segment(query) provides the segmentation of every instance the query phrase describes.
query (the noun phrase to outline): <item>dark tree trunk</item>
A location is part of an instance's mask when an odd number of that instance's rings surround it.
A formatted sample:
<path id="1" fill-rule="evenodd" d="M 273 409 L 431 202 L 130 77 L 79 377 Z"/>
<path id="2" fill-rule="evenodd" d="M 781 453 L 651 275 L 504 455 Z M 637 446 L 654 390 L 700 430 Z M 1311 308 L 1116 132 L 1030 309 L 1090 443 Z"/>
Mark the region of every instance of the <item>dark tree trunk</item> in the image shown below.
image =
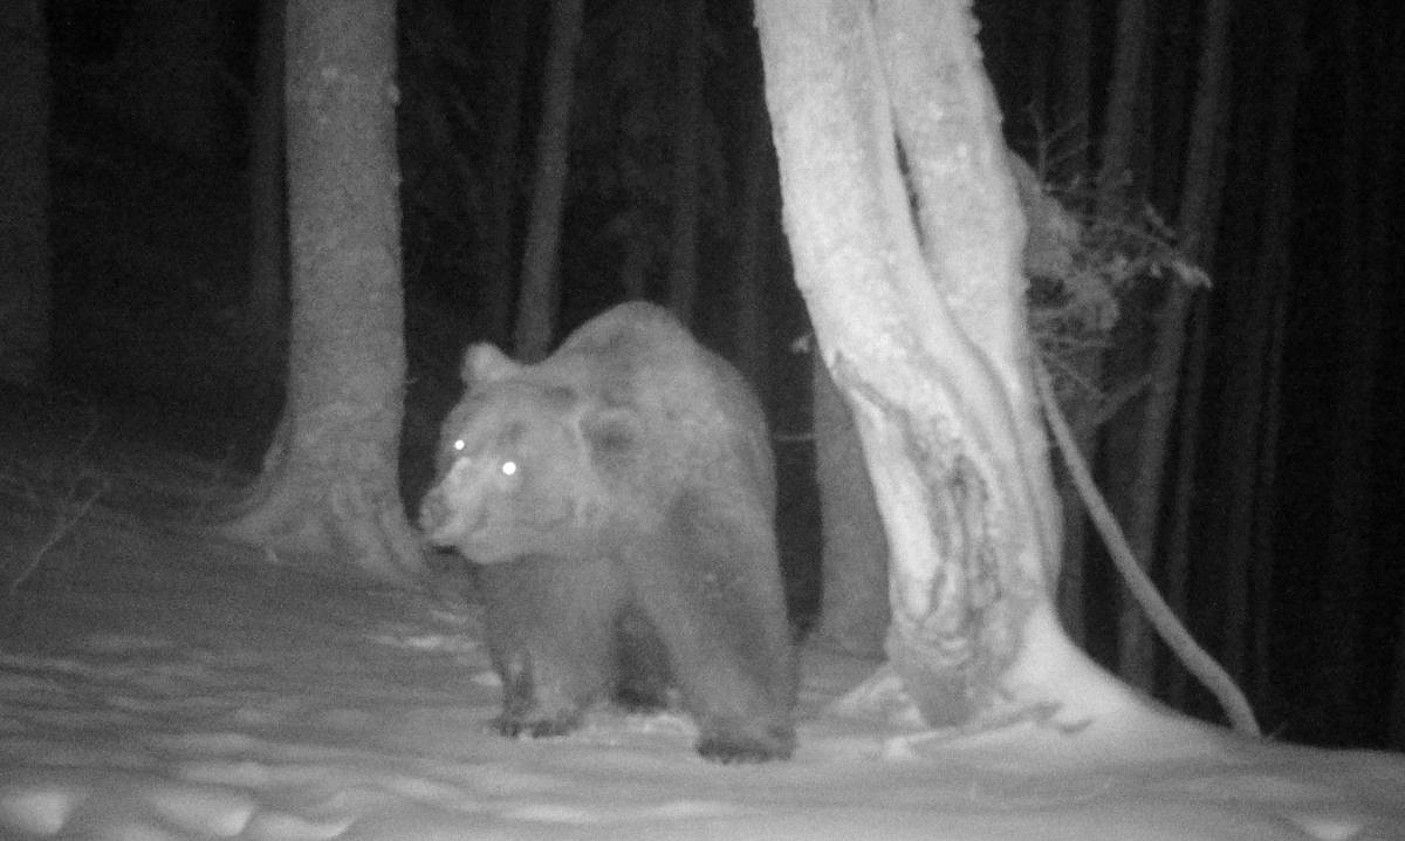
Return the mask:
<path id="1" fill-rule="evenodd" d="M 197 156 L 226 156 L 238 152 L 232 140 L 238 133 L 231 117 L 232 96 L 220 58 L 221 28 L 225 25 L 224 4 L 209 0 L 140 0 L 131 4 L 131 19 L 124 25 L 115 61 L 117 92 L 113 105 L 125 123 L 155 143 Z"/>
<path id="2" fill-rule="evenodd" d="M 1109 88 L 1106 106 L 1106 125 L 1098 146 L 1100 161 L 1097 180 L 1099 209 L 1105 213 L 1120 207 L 1131 173 L 1137 117 L 1142 90 L 1142 78 L 1150 33 L 1148 25 L 1148 0 L 1121 0 L 1118 4 L 1117 29 L 1112 79 Z"/>
<path id="3" fill-rule="evenodd" d="M 225 528 L 232 535 L 282 553 L 329 555 L 371 579 L 408 584 L 422 571 L 422 557 L 403 513 L 396 470 L 405 371 L 398 192 L 394 110 L 395 10 L 394 0 L 291 0 L 287 7 L 287 115 L 292 274 L 290 365 L 287 401 L 283 418 L 246 512 Z"/>
<path id="4" fill-rule="evenodd" d="M 759 104 L 752 111 L 742 171 L 742 183 L 736 216 L 734 273 L 736 314 L 733 338 L 738 365 L 757 389 L 765 394 L 768 377 L 766 294 L 771 238 L 775 222 L 770 212 L 775 206 L 775 162 L 765 116 Z"/>
<path id="5" fill-rule="evenodd" d="M 668 286 L 669 308 L 684 325 L 691 324 L 697 288 L 697 249 L 701 202 L 701 188 L 699 180 L 699 130 L 702 120 L 702 43 L 704 28 L 704 0 L 679 0 L 682 8 L 677 24 L 676 66 L 678 83 L 674 103 L 676 110 L 672 128 L 673 154 L 672 168 L 673 186 L 671 246 Z"/>
<path id="6" fill-rule="evenodd" d="M 0 10 L 0 129 L 0 237 L 0 381 L 29 386 L 39 385 L 46 377 L 49 359 L 51 276 L 52 257 L 49 240 L 50 183 L 49 178 L 49 126 L 50 104 L 47 34 L 40 0 L 8 0 Z"/>
<path id="7" fill-rule="evenodd" d="M 1381 351 L 1383 294 L 1377 274 L 1367 268 L 1365 237 L 1369 224 L 1363 213 L 1365 165 L 1371 141 L 1365 103 L 1366 72 L 1360 50 L 1362 20 L 1354 2 L 1337 6 L 1338 50 L 1346 64 L 1342 71 L 1341 150 L 1336 234 L 1338 309 L 1338 356 L 1335 366 L 1328 497 L 1327 552 L 1331 572 L 1324 578 L 1319 639 L 1323 640 L 1323 682 L 1329 714 L 1344 734 L 1358 735 L 1371 730 L 1363 690 L 1373 683 L 1364 676 L 1367 627 L 1366 604 L 1372 566 L 1370 536 L 1373 410 L 1376 372 Z"/>
<path id="8" fill-rule="evenodd" d="M 1119 0 L 1113 70 L 1107 98 L 1105 128 L 1098 147 L 1100 158 L 1097 179 L 1097 212 L 1104 218 L 1117 218 L 1127 205 L 1131 185 L 1144 186 L 1144 179 L 1133 173 L 1137 134 L 1137 116 L 1145 106 L 1143 80 L 1150 36 L 1148 0 Z M 1150 628 L 1139 605 L 1129 597 L 1122 598 L 1118 616 L 1118 673 L 1122 678 L 1143 689 L 1152 687 L 1153 665 Z M 1108 497 L 1118 514 L 1138 563 L 1149 567 L 1146 536 L 1127 505 L 1136 476 L 1128 471 L 1107 477 Z M 1136 458 L 1138 425 L 1129 429 L 1121 426 L 1114 430 L 1110 447 L 1115 452 L 1130 450 L 1131 458 Z"/>
<path id="9" fill-rule="evenodd" d="M 1089 151 L 1091 98 L 1092 46 L 1091 0 L 1064 0 L 1059 32 L 1058 109 L 1055 131 L 1068 130 L 1070 155 L 1068 162 L 1069 172 L 1080 175 L 1090 172 Z"/>
<path id="10" fill-rule="evenodd" d="M 1183 396 L 1182 378 L 1187 322 L 1193 297 L 1201 291 L 1181 283 L 1171 283 L 1158 317 L 1150 365 L 1150 384 L 1142 409 L 1129 495 L 1125 503 L 1126 519 L 1124 523 L 1137 559 L 1150 566 L 1159 546 L 1159 527 L 1163 511 L 1163 484 L 1178 399 Z M 1178 229 L 1186 257 L 1202 266 L 1210 262 L 1220 209 L 1223 127 L 1228 106 L 1226 99 L 1229 64 L 1228 45 L 1230 5 L 1228 0 L 1206 0 L 1196 93 L 1186 153 Z M 1149 671 L 1154 663 L 1144 623 L 1124 622 L 1122 632 L 1135 635 L 1122 641 L 1125 660 L 1142 662 Z M 1167 581 L 1168 589 L 1184 590 L 1186 569 L 1177 566 L 1178 581 Z"/>
<path id="11" fill-rule="evenodd" d="M 824 364 L 816 353 L 812 381 L 816 479 L 821 503 L 822 539 L 822 596 L 820 617 L 812 639 L 814 644 L 860 656 L 881 657 L 890 615 L 888 600 L 888 547 L 858 433 L 850 413 Z"/>
<path id="12" fill-rule="evenodd" d="M 1176 444 L 1176 469 L 1168 517 L 1168 532 L 1164 544 L 1166 600 L 1173 613 L 1189 622 L 1191 615 L 1189 597 L 1191 590 L 1191 522 L 1200 446 L 1200 420 L 1204 399 L 1206 364 L 1209 346 L 1209 309 L 1206 295 L 1198 295 L 1192 300 L 1188 317 L 1190 328 L 1185 374 L 1182 384 Z M 1187 709 L 1190 676 L 1184 668 L 1171 669 L 1166 682 L 1166 698 L 1174 709 Z"/>
<path id="13" fill-rule="evenodd" d="M 1270 133 L 1262 155 L 1264 192 L 1260 198 L 1257 251 L 1253 271 L 1228 288 L 1228 308 L 1234 320 L 1226 329 L 1234 338 L 1235 347 L 1224 388 L 1223 415 L 1215 486 L 1223 501 L 1216 514 L 1222 525 L 1219 553 L 1221 573 L 1222 631 L 1225 667 L 1234 675 L 1248 675 L 1252 622 L 1250 611 L 1258 598 L 1252 588 L 1269 585 L 1269 581 L 1256 581 L 1253 574 L 1266 570 L 1269 559 L 1254 556 L 1267 550 L 1267 542 L 1258 532 L 1269 527 L 1268 514 L 1272 509 L 1274 490 L 1271 484 L 1278 441 L 1271 437 L 1278 425 L 1275 417 L 1279 396 L 1275 391 L 1285 307 L 1286 284 L 1290 262 L 1294 192 L 1295 129 L 1303 62 L 1302 30 L 1304 11 L 1301 4 L 1292 4 L 1277 16 L 1282 41 L 1268 113 Z"/>
<path id="14" fill-rule="evenodd" d="M 250 272 L 243 314 L 250 354 L 256 358 L 250 368 L 271 383 L 277 384 L 276 365 L 281 362 L 287 327 L 286 308 L 287 227 L 284 152 L 284 8 L 287 0 L 262 0 L 258 43 L 256 88 L 250 110 L 250 157 L 247 174 L 250 200 Z M 261 395 L 271 407 L 275 394 Z"/>
<path id="15" fill-rule="evenodd" d="M 553 340 L 559 303 L 559 242 L 568 172 L 571 104 L 573 99 L 575 56 L 582 32 L 582 0 L 552 0 L 551 40 L 546 61 L 542 113 L 536 144 L 537 156 L 532 195 L 529 227 L 525 242 L 521 283 L 514 341 L 516 356 L 532 363 L 545 357 Z"/>
<path id="16" fill-rule="evenodd" d="M 1053 74 L 1058 81 L 1057 108 L 1053 130 L 1068 137 L 1066 152 L 1060 147 L 1060 157 L 1067 162 L 1057 172 L 1040 172 L 1041 177 L 1067 178 L 1071 175 L 1082 176 L 1089 172 L 1092 47 L 1090 0 L 1064 0 L 1059 31 L 1057 72 Z M 1062 553 L 1063 563 L 1058 592 L 1059 615 L 1070 634 L 1080 645 L 1085 644 L 1087 633 L 1085 613 L 1087 594 L 1088 530 L 1089 522 L 1085 507 L 1068 474 L 1064 472 L 1058 475 L 1057 484 L 1064 521 Z M 1091 418 L 1100 408 L 1092 401 L 1083 401 L 1083 405 L 1065 406 L 1074 429 L 1079 450 L 1091 461 L 1096 461 L 1098 442 L 1098 425 Z M 1074 362 L 1078 367 L 1078 376 L 1095 385 L 1101 385 L 1101 350 L 1093 349 L 1078 355 Z"/>
<path id="17" fill-rule="evenodd" d="M 1405 128 L 1405 99 L 1398 94 L 1405 86 L 1405 56 L 1398 46 L 1405 34 L 1405 13 L 1397 6 L 1394 15 L 1384 21 L 1373 21 L 1372 55 L 1381 75 L 1373 87 L 1373 103 L 1377 120 L 1372 133 L 1374 153 L 1371 158 L 1372 172 L 1395 173 L 1395 177 L 1372 178 L 1366 188 L 1364 216 L 1366 220 L 1368 256 L 1366 272 L 1372 274 L 1372 284 L 1381 284 L 1396 276 L 1405 252 L 1395 226 L 1398 216 L 1389 212 L 1398 201 L 1399 176 L 1403 160 L 1398 139 Z M 1393 671 L 1387 746 L 1397 751 L 1405 750 L 1405 585 L 1397 578 L 1400 588 L 1396 608 Z M 1382 411 L 1376 414 L 1377 427 L 1374 439 L 1379 447 L 1380 461 L 1398 467 L 1401 463 L 1397 419 Z M 1398 520 L 1393 528 L 1382 528 L 1375 546 L 1386 566 L 1398 561 L 1385 547 L 1392 546 L 1391 535 L 1400 535 Z M 1384 503 L 1393 510 L 1396 499 Z M 1379 498 L 1376 511 L 1383 510 Z M 1387 345 L 1382 336 L 1382 353 Z"/>
<path id="18" fill-rule="evenodd" d="M 528 17 L 534 4 L 525 0 L 498 0 L 494 6 L 494 14 L 501 22 L 495 24 L 495 30 L 502 33 L 497 42 L 498 55 L 493 65 L 497 74 L 493 100 L 494 109 L 488 182 L 488 211 L 486 224 L 482 307 L 479 315 L 483 338 L 503 346 L 511 337 L 512 312 L 517 276 L 514 266 L 514 224 L 518 203 L 518 156 L 522 122 L 522 95 L 526 65 Z"/>

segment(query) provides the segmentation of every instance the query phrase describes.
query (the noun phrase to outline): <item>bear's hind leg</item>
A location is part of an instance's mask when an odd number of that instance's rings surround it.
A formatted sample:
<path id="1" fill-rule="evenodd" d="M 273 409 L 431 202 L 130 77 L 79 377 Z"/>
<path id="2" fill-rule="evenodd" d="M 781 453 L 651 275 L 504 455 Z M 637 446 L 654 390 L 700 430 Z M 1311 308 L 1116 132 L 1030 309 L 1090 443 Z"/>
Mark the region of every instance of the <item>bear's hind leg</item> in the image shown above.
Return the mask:
<path id="1" fill-rule="evenodd" d="M 704 505 L 683 505 L 676 509 L 669 528 L 646 543 L 631 548 L 626 563 L 632 588 L 667 649 L 673 673 L 700 731 L 696 750 L 707 759 L 723 763 L 747 763 L 789 758 L 794 750 L 794 666 L 772 535 L 762 527 L 711 519 Z"/>
<path id="2" fill-rule="evenodd" d="M 618 611 L 622 592 L 611 566 L 605 561 L 569 559 L 536 556 L 479 568 L 479 579 L 486 602 L 489 644 L 503 687 L 503 709 L 495 727 L 505 736 L 549 737 L 567 734 L 578 727 L 583 710 L 614 682 L 614 617 Z"/>

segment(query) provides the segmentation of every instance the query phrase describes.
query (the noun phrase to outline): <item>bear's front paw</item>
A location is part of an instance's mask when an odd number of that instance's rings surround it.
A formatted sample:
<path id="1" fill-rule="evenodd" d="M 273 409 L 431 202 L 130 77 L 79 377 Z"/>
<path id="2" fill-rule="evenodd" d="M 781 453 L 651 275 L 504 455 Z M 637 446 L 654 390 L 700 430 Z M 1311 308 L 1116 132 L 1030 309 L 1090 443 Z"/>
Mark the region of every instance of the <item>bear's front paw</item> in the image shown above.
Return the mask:
<path id="1" fill-rule="evenodd" d="M 579 722 L 579 715 L 566 713 L 553 716 L 529 715 L 502 715 L 495 722 L 495 728 L 500 734 L 509 738 L 542 738 L 564 736 L 577 729 Z"/>
<path id="2" fill-rule="evenodd" d="M 698 740 L 696 750 L 705 759 L 722 764 L 751 764 L 775 760 L 785 760 L 791 757 L 794 745 L 794 737 L 787 734 L 773 734 L 768 738 L 759 738 L 750 735 L 733 733 L 705 733 Z"/>

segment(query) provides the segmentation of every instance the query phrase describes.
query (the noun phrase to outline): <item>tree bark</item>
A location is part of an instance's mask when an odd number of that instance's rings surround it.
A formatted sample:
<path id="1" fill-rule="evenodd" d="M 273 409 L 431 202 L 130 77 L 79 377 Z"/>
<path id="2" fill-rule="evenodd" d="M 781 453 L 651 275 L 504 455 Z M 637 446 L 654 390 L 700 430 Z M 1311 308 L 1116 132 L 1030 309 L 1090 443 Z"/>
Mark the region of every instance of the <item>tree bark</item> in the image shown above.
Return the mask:
<path id="1" fill-rule="evenodd" d="M 1330 440 L 1331 463 L 1328 487 L 1327 557 L 1331 560 L 1331 572 L 1324 577 L 1321 613 L 1324 646 L 1323 689 L 1339 733 L 1357 735 L 1368 728 L 1362 689 L 1370 684 L 1361 676 L 1367 627 L 1363 607 L 1370 584 L 1370 523 L 1373 474 L 1371 452 L 1376 372 L 1381 352 L 1384 296 L 1377 273 L 1368 270 L 1366 235 L 1370 226 L 1363 212 L 1365 166 L 1371 143 L 1365 104 L 1366 71 L 1361 57 L 1361 20 L 1355 4 L 1343 4 L 1337 8 L 1338 50 L 1347 66 L 1342 71 L 1341 172 L 1338 181 L 1336 243 L 1338 248 L 1339 338 Z"/>
<path id="2" fill-rule="evenodd" d="M 1055 135 L 1067 137 L 1067 152 L 1057 157 L 1063 163 L 1054 171 L 1040 171 L 1040 177 L 1070 181 L 1091 172 L 1090 151 L 1091 118 L 1092 30 L 1090 0 L 1064 0 L 1059 31 L 1058 92 L 1054 128 Z M 1087 633 L 1086 621 L 1088 546 L 1088 515 L 1068 472 L 1059 474 L 1057 484 L 1064 516 L 1063 524 L 1062 567 L 1058 593 L 1059 613 L 1066 627 L 1077 642 L 1085 645 Z M 1100 400 L 1081 400 L 1078 405 L 1065 405 L 1071 417 L 1079 452 L 1095 463 L 1099 442 L 1099 426 L 1090 419 L 1098 414 Z M 1069 361 L 1077 367 L 1077 376 L 1097 388 L 1102 387 L 1101 349 L 1091 348 Z"/>
<path id="3" fill-rule="evenodd" d="M 513 265 L 514 222 L 518 198 L 518 152 L 522 121 L 522 95 L 526 62 L 528 13 L 533 4 L 522 0 L 498 0 L 494 6 L 495 15 L 502 21 L 493 27 L 502 34 L 497 43 L 499 53 L 494 65 L 496 75 L 491 147 L 487 186 L 489 209 L 486 222 L 482 311 L 480 317 L 483 338 L 503 346 L 511 338 L 512 310 L 517 275 Z"/>
<path id="4" fill-rule="evenodd" d="M 1133 176 L 1133 163 L 1136 120 L 1143 104 L 1143 75 L 1150 32 L 1148 25 L 1148 0 L 1119 0 L 1117 16 L 1117 31 L 1112 74 L 1105 111 L 1106 123 L 1098 148 L 1101 158 L 1096 179 L 1097 201 L 1096 211 L 1104 220 L 1120 217 L 1128 205 L 1128 187 L 1143 180 Z M 1149 689 L 1152 681 L 1153 665 L 1150 629 L 1139 606 L 1129 597 L 1123 597 L 1118 615 L 1118 672 L 1123 678 L 1144 689 Z M 1129 488 L 1125 493 L 1109 492 L 1138 563 L 1149 570 L 1151 563 L 1145 531 L 1146 519 L 1130 508 L 1135 493 L 1130 485 L 1140 480 L 1135 474 L 1118 476 Z M 1133 458 L 1140 458 L 1140 429 L 1131 431 Z M 1105 360 L 1099 359 L 1098 376 Z"/>
<path id="5" fill-rule="evenodd" d="M 193 155 L 215 157 L 234 154 L 235 128 L 228 105 L 229 93 L 219 58 L 220 28 L 224 25 L 223 6 L 213 0 L 140 0 L 131 4 L 131 17 L 123 29 L 114 64 L 118 90 L 114 104 L 125 123 L 155 143 Z"/>
<path id="6" fill-rule="evenodd" d="M 697 256 L 701 203 L 701 186 L 699 182 L 699 131 L 702 120 L 702 97 L 704 14 L 704 0 L 678 0 L 682 7 L 677 23 L 676 67 L 678 83 L 674 100 L 676 111 L 672 127 L 673 155 L 672 165 L 673 187 L 671 245 L 668 285 L 669 310 L 685 325 L 691 324 L 697 288 Z"/>
<path id="7" fill-rule="evenodd" d="M 1165 546 L 1164 589 L 1168 605 L 1174 614 L 1190 622 L 1189 595 L 1191 591 L 1191 522 L 1201 442 L 1200 426 L 1206 377 L 1206 361 L 1209 350 L 1209 326 L 1210 312 L 1206 295 L 1200 295 L 1191 301 L 1187 319 L 1191 325 L 1181 390 L 1179 420 L 1175 450 L 1177 457 Z M 1189 674 L 1183 669 L 1175 669 L 1167 677 L 1165 696 L 1173 708 L 1184 710 L 1188 702 Z"/>
<path id="8" fill-rule="evenodd" d="M 844 400 L 820 358 L 816 355 L 812 380 L 813 425 L 815 442 L 815 472 L 821 506 L 822 545 L 821 549 L 822 587 L 820 618 L 811 640 L 816 645 L 863 657 L 880 657 L 890 618 L 888 599 L 888 547 L 857 430 Z"/>
<path id="9" fill-rule="evenodd" d="M 1128 496 L 1124 503 L 1125 527 L 1135 557 L 1149 569 L 1157 552 L 1166 465 L 1170 451 L 1171 431 L 1181 387 L 1187 323 L 1193 296 L 1201 291 L 1180 282 L 1171 282 L 1158 316 L 1150 366 L 1149 386 L 1142 407 Z M 1228 0 L 1206 0 L 1196 96 L 1189 138 L 1179 217 L 1182 250 L 1186 258 L 1202 266 L 1212 257 L 1219 216 L 1222 179 L 1217 164 L 1221 163 L 1229 66 L 1228 46 L 1230 7 Z M 1154 661 L 1149 627 L 1142 617 L 1141 608 L 1130 602 L 1120 615 L 1119 659 L 1123 676 L 1144 688 L 1151 688 Z"/>
<path id="10" fill-rule="evenodd" d="M 229 534 L 278 552 L 332 554 L 371 579 L 410 585 L 422 570 L 423 559 L 402 510 L 396 471 L 405 372 L 395 120 L 395 4 L 390 0 L 291 0 L 287 7 L 287 117 L 292 276 L 290 367 L 286 409 L 246 512 L 225 527 Z"/>
<path id="11" fill-rule="evenodd" d="M 1059 119 L 1056 130 L 1069 126 L 1069 143 L 1068 172 L 1079 175 L 1091 172 L 1090 160 L 1092 45 L 1091 0 L 1065 0 L 1059 35 Z"/>
<path id="12" fill-rule="evenodd" d="M 1377 122 L 1372 131 L 1374 154 L 1370 162 L 1374 171 L 1400 174 L 1402 159 L 1398 139 L 1405 124 L 1405 105 L 1398 93 L 1405 85 L 1405 58 L 1397 46 L 1405 32 L 1405 14 L 1397 7 L 1396 14 L 1387 21 L 1373 23 L 1372 55 L 1381 75 L 1372 88 Z M 1388 211 L 1398 200 L 1398 179 L 1373 178 L 1365 191 L 1368 259 L 1366 268 L 1376 285 L 1396 275 L 1402 246 L 1395 226 L 1397 217 Z M 1395 646 L 1387 745 L 1397 751 L 1405 750 L 1405 588 L 1401 588 L 1397 609 Z M 1394 418 L 1387 420 L 1382 412 L 1377 414 L 1376 442 L 1382 441 L 1381 426 L 1394 429 Z M 1392 448 L 1382 445 L 1376 454 L 1388 456 Z M 1385 541 L 1375 543 L 1378 551 Z"/>
<path id="13" fill-rule="evenodd" d="M 765 393 L 768 379 L 768 361 L 766 303 L 770 249 L 774 223 L 771 213 L 776 192 L 775 167 L 763 104 L 759 102 L 748 109 L 750 116 L 742 170 L 742 183 L 736 215 L 734 269 L 736 317 L 733 338 L 736 360 L 754 387 Z"/>
<path id="14" fill-rule="evenodd" d="M 52 258 L 49 237 L 50 188 L 49 171 L 50 104 L 47 32 L 40 0 L 13 0 L 0 7 L 0 115 L 0 218 L 0 381 L 32 387 L 42 383 L 48 371 L 50 343 L 50 310 Z"/>
<path id="15" fill-rule="evenodd" d="M 824 358 L 854 413 L 892 552 L 889 665 L 928 724 L 968 722 L 1002 704 L 1021 703 L 1000 680 L 1019 656 L 1025 623 L 1036 611 L 1047 617 L 1059 543 L 1058 515 L 1030 373 L 1020 260 L 1024 230 L 998 127 L 998 112 L 974 42 L 974 23 L 963 3 L 892 0 L 868 4 L 771 0 L 757 4 L 768 100 L 781 167 L 785 220 L 798 278 Z M 919 208 L 915 221 L 897 159 L 900 141 Z"/>
<path id="16" fill-rule="evenodd" d="M 526 236 L 514 344 L 516 356 L 526 362 L 538 361 L 546 356 L 554 337 L 559 295 L 559 242 L 568 172 L 571 104 L 573 99 L 575 58 L 582 31 L 582 0 L 552 0 L 551 40 L 546 61 L 543 110 L 537 137 L 537 158 L 530 212 L 529 230 Z"/>
<path id="17" fill-rule="evenodd" d="M 284 151 L 284 0 L 262 0 L 259 25 L 256 87 L 250 109 L 250 153 L 247 173 L 250 207 L 250 272 L 243 314 L 250 351 L 261 359 L 252 366 L 272 383 L 287 327 L 286 306 L 287 228 Z"/>
<path id="18" fill-rule="evenodd" d="M 1099 210 L 1106 214 L 1121 206 L 1131 171 L 1134 138 L 1146 49 L 1150 33 L 1148 25 L 1148 0 L 1121 0 L 1118 4 L 1117 31 L 1112 78 L 1106 106 L 1106 125 L 1099 146 L 1101 160 L 1096 181 Z"/>
<path id="19" fill-rule="evenodd" d="M 1306 64 L 1304 38 L 1305 6 L 1296 2 L 1285 7 L 1277 18 L 1282 28 L 1278 59 L 1272 63 L 1276 77 L 1269 103 L 1270 134 L 1264 147 L 1263 193 L 1260 205 L 1259 238 L 1253 273 L 1229 289 L 1229 309 L 1237 318 L 1228 329 L 1237 337 L 1233 363 L 1224 388 L 1226 413 L 1218 460 L 1220 475 L 1215 484 L 1226 500 L 1219 515 L 1223 524 L 1222 577 L 1224 664 L 1231 674 L 1247 674 L 1252 588 L 1269 583 L 1255 581 L 1253 572 L 1265 569 L 1267 544 L 1257 532 L 1269 527 L 1275 489 L 1270 485 L 1278 442 L 1269 435 L 1276 427 L 1272 414 L 1279 401 L 1275 371 L 1280 363 L 1281 337 L 1292 248 L 1296 130 L 1300 87 Z"/>

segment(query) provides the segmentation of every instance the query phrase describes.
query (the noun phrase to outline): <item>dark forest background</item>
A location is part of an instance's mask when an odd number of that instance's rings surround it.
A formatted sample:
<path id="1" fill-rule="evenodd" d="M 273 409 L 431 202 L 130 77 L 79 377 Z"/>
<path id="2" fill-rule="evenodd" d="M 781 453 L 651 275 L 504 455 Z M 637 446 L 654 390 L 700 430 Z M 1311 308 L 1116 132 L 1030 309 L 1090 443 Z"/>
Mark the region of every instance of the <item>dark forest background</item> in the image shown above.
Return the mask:
<path id="1" fill-rule="evenodd" d="M 1175 415 L 1153 569 L 1193 631 L 1243 683 L 1271 735 L 1320 744 L 1405 748 L 1405 524 L 1398 512 L 1405 460 L 1399 423 L 1405 392 L 1393 363 L 1401 355 L 1401 113 L 1405 100 L 1405 9 L 1393 1 L 1172 3 L 1099 0 L 984 0 L 975 4 L 988 69 L 1004 111 L 1007 141 L 1076 220 L 1135 218 L 1199 261 L 1212 284 L 1187 296 Z M 44 5 L 49 103 L 47 222 L 51 273 L 47 360 L 6 395 L 65 394 L 104 411 L 141 417 L 172 446 L 253 470 L 281 406 L 285 325 L 280 276 L 250 257 L 260 225 L 250 187 L 264 90 L 257 49 L 275 3 L 252 0 L 52 0 Z M 818 509 L 810 440 L 810 374 L 804 310 L 790 281 L 749 5 L 742 0 L 703 2 L 700 29 L 688 30 L 685 0 L 587 0 L 576 68 L 567 193 L 559 255 L 560 333 L 630 294 L 665 299 L 676 279 L 673 163 L 684 148 L 697 156 L 693 329 L 750 375 L 769 404 L 782 476 L 782 533 L 793 606 L 802 615 L 817 608 Z M 440 418 L 456 398 L 458 356 L 469 341 L 509 343 L 525 230 L 551 3 L 541 0 L 403 0 L 400 11 L 400 138 L 409 382 L 401 468 L 405 500 L 413 507 L 429 479 L 429 454 Z M 1224 118 L 1217 128 L 1213 201 L 1187 221 L 1185 164 L 1201 59 L 1215 8 L 1228 14 Z M 1145 362 L 1169 293 L 1137 283 L 1120 292 L 1119 317 L 1099 351 L 1099 390 L 1113 396 Z M 1088 540 L 1073 633 L 1104 663 L 1119 665 L 1120 586 Z M 1086 435 L 1115 508 L 1136 482 L 1130 443 L 1143 393 L 1132 387 Z M 1213 718 L 1215 708 L 1162 659 L 1141 684 L 1180 707 Z M 1113 95 L 1127 19 L 1139 12 L 1143 69 L 1121 101 Z M 702 62 L 698 108 L 688 117 L 676 56 L 691 42 Z M 763 279 L 761 296 L 743 296 L 744 276 Z M 1188 221 L 1202 230 L 1193 245 L 1177 238 Z"/>

